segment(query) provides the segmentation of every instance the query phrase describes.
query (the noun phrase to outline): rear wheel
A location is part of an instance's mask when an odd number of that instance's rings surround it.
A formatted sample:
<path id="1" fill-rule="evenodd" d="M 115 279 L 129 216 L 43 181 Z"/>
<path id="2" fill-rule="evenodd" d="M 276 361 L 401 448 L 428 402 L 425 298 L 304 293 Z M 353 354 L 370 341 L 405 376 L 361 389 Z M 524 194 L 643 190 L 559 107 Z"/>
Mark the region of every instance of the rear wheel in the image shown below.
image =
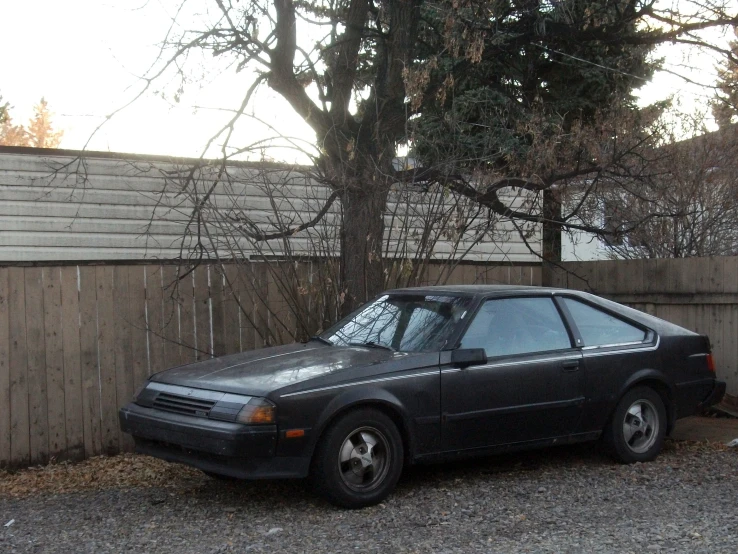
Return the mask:
<path id="1" fill-rule="evenodd" d="M 348 508 L 359 508 L 377 504 L 386 498 L 394 488 L 401 474 L 403 461 L 403 447 L 401 437 L 394 422 L 384 412 L 371 408 L 362 408 L 347 413 L 330 426 L 321 439 L 314 456 L 311 474 L 316 491 L 335 505 Z"/>
<path id="2" fill-rule="evenodd" d="M 660 452 L 664 443 L 667 424 L 664 404 L 659 394 L 649 387 L 636 387 L 627 392 L 621 399 L 605 432 L 605 442 L 614 458 L 624 463 L 644 462 L 653 460 Z"/>

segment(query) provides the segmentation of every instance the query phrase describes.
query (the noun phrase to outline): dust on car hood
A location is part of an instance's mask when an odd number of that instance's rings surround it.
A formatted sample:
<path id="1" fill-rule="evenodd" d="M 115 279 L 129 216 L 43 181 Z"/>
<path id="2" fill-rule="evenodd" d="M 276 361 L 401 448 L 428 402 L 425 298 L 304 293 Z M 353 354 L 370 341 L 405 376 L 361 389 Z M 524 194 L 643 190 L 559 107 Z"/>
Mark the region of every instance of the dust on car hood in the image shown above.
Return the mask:
<path id="1" fill-rule="evenodd" d="M 403 366 L 407 367 L 408 358 L 414 354 L 396 353 L 383 349 L 360 347 L 343 347 L 323 345 L 313 342 L 305 344 L 299 344 L 261 349 L 207 360 L 173 368 L 151 376 L 152 381 L 195 388 L 262 396 L 272 391 L 348 369 L 369 366 L 391 361 L 399 356 L 403 357 Z"/>

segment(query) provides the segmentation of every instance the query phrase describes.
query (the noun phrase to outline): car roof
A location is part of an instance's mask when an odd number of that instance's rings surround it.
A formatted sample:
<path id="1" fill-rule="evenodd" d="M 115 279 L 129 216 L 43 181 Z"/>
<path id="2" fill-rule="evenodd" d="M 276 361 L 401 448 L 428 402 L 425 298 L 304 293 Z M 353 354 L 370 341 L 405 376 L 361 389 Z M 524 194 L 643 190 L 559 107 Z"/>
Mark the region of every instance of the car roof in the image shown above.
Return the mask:
<path id="1" fill-rule="evenodd" d="M 395 294 L 430 294 L 447 293 L 478 296 L 499 293 L 523 292 L 534 293 L 577 292 L 566 289 L 535 286 L 515 285 L 443 285 L 439 286 L 411 287 L 390 290 L 386 293 Z"/>
<path id="2" fill-rule="evenodd" d="M 414 287 L 388 290 L 385 294 L 421 294 L 432 295 L 440 293 L 473 297 L 508 296 L 518 293 L 526 293 L 531 295 L 564 294 L 577 297 L 640 324 L 653 329 L 662 334 L 675 335 L 696 334 L 686 329 L 649 314 L 609 300 L 605 298 L 583 291 L 571 289 L 547 287 L 516 285 L 444 285 L 440 286 Z"/>

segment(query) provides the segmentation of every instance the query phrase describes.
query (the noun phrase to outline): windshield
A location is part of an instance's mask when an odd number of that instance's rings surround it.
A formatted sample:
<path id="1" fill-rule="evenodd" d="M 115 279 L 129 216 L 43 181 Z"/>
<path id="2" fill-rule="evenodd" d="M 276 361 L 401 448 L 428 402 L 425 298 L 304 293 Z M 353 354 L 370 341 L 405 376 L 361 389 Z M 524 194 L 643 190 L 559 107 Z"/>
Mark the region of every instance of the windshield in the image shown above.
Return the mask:
<path id="1" fill-rule="evenodd" d="M 338 346 L 355 345 L 363 345 L 385 347 L 393 350 L 409 352 L 437 351 L 442 348 L 471 303 L 471 298 L 431 295 L 385 295 L 365 306 L 356 313 L 341 321 L 320 336 Z"/>

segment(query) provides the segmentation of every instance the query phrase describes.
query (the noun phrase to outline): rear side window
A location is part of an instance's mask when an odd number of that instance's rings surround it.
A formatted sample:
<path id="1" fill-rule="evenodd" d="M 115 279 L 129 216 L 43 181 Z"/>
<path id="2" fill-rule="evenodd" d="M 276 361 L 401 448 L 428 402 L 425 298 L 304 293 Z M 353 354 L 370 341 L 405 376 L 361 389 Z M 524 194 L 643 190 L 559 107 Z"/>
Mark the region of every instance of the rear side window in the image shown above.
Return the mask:
<path id="1" fill-rule="evenodd" d="M 488 357 L 539 352 L 571 348 L 570 338 L 561 318 L 551 298 L 531 297 L 487 300 L 482 306 L 467 330 L 461 342 L 461 348 L 484 348 Z"/>
<path id="2" fill-rule="evenodd" d="M 580 301 L 564 297 L 562 299 L 571 314 L 584 342 L 584 346 L 597 346 L 614 345 L 626 343 L 642 342 L 646 337 L 646 332 L 640 328 L 626 322 Z"/>

